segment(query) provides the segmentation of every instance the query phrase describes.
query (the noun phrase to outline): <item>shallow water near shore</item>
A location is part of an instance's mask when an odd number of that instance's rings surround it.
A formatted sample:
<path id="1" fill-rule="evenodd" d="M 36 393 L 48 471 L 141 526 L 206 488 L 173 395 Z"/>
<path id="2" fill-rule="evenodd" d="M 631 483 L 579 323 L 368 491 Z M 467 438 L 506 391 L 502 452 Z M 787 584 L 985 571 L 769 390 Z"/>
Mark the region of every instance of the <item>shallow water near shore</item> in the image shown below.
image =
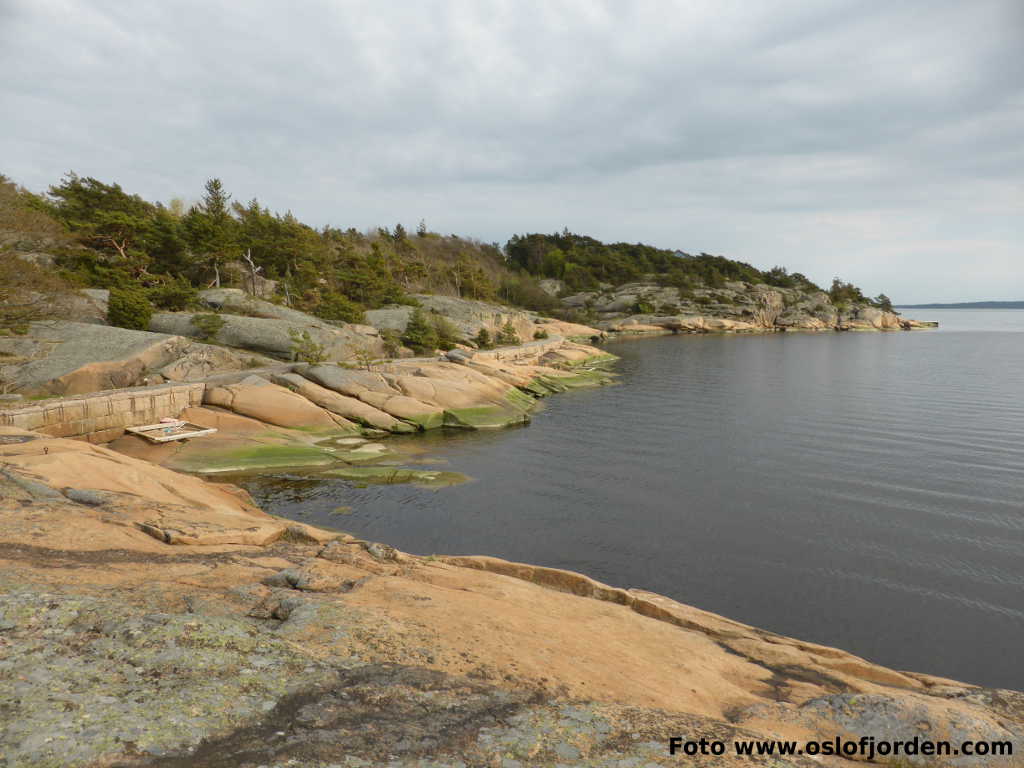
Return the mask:
<path id="1" fill-rule="evenodd" d="M 779 633 L 842 648 L 886 665 L 993 686 L 1024 689 L 1024 315 L 1024 310 L 918 310 L 913 316 L 942 323 L 938 331 L 880 333 L 671 336 L 609 343 L 606 348 L 619 356 L 620 385 L 550 397 L 528 427 L 491 432 L 440 431 L 415 438 L 422 461 L 471 476 L 472 482 L 439 490 L 403 485 L 359 487 L 338 478 L 251 479 L 243 483 L 271 513 L 341 529 L 418 554 L 483 554 L 580 571 L 616 586 L 644 588 Z"/>

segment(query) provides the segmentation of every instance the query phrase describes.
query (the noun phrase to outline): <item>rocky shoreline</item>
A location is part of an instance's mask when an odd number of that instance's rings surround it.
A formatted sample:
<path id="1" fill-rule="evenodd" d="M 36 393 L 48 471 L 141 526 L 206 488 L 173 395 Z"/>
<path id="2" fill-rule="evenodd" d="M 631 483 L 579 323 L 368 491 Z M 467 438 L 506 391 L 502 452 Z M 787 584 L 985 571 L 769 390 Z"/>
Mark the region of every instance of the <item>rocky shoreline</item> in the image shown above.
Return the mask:
<path id="1" fill-rule="evenodd" d="M 881 667 L 851 654 L 759 630 L 651 593 L 600 584 L 581 574 L 483 557 L 410 556 L 387 545 L 270 516 L 259 510 L 243 490 L 174 470 L 215 472 L 313 463 L 367 470 L 380 465 L 382 436 L 445 426 L 492 428 L 523 421 L 536 396 L 608 382 L 599 365 L 610 357 L 592 347 L 554 338 L 492 352 L 452 353 L 445 359 L 393 361 L 366 369 L 301 364 L 216 378 L 183 417 L 219 428 L 216 441 L 152 447 L 132 436 L 101 446 L 11 426 L 0 430 L 0 766 L 253 766 L 678 766 L 667 750 L 668 737 L 819 739 L 823 737 L 1019 741 L 1024 734 L 1024 695 Z M 733 756 L 691 759 L 691 765 L 764 765 L 763 758 Z M 846 765 L 845 759 L 774 758 L 777 766 Z M 1021 765 L 1021 758 L 959 758 L 949 765 Z"/>
<path id="2" fill-rule="evenodd" d="M 817 738 L 823 735 L 1019 740 L 1024 733 L 1024 696 L 881 667 L 844 652 L 772 634 L 647 592 L 609 587 L 576 573 L 479 557 L 415 557 L 379 544 L 263 514 L 237 487 L 211 483 L 100 446 L 7 427 L 0 429 L 0 708 L 0 764 L 15 766 L 101 765 L 318 766 L 623 766 L 678 765 L 666 750 L 667 737 L 686 733 L 709 738 Z M 736 757 L 694 765 L 763 765 Z M 789 757 L 775 765 L 841 765 Z M 1018 765 L 1012 759 L 956 765 Z"/>
<path id="3" fill-rule="evenodd" d="M 567 338 L 682 332 L 752 332 L 772 330 L 700 317 L 628 318 L 596 328 L 523 317 L 524 331 L 540 326 L 546 338 L 494 350 L 455 349 L 438 357 L 352 363 L 287 363 L 264 357 L 256 365 L 212 372 L 199 363 L 204 349 L 167 337 L 141 338 L 127 378 L 179 371 L 203 373 L 174 415 L 218 430 L 213 437 L 157 446 L 108 426 L 101 445 L 60 436 L 107 422 L 89 421 L 90 395 L 8 411 L 0 440 L 0 766 L 502 766 L 603 766 L 621 768 L 679 765 L 666 748 L 670 736 L 720 739 L 860 737 L 1019 741 L 1024 734 L 1024 694 L 887 669 L 841 651 L 765 632 L 648 592 L 603 585 L 581 574 L 484 557 L 407 555 L 389 546 L 267 515 L 237 486 L 206 481 L 223 473 L 305 467 L 361 482 L 411 482 L 436 487 L 462 480 L 457 474 L 403 466 L 392 437 L 438 428 L 492 429 L 526 422 L 538 397 L 610 383 L 612 354 Z M 90 389 L 125 368 L 123 361 L 98 365 L 73 358 L 58 387 Z M 691 759 L 691 765 L 764 765 L 762 758 L 729 756 Z M 840 758 L 775 757 L 776 766 L 846 765 Z M 956 759 L 951 765 L 1021 765 L 1012 759 Z M 14 413 L 33 413 L 32 429 L 17 426 Z M 473 306 L 492 325 L 511 319 Z M 73 428 L 48 416 L 82 417 Z"/>

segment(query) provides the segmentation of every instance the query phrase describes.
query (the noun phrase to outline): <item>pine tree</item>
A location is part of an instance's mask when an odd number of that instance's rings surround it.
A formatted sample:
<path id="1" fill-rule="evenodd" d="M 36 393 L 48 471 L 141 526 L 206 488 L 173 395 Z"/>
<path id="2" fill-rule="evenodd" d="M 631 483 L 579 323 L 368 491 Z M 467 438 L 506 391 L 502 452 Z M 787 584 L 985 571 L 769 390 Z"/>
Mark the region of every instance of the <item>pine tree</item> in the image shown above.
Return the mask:
<path id="1" fill-rule="evenodd" d="M 417 307 L 412 313 L 402 338 L 404 344 L 421 354 L 434 351 L 438 344 L 438 335 L 434 325 L 430 322 L 421 308 Z"/>

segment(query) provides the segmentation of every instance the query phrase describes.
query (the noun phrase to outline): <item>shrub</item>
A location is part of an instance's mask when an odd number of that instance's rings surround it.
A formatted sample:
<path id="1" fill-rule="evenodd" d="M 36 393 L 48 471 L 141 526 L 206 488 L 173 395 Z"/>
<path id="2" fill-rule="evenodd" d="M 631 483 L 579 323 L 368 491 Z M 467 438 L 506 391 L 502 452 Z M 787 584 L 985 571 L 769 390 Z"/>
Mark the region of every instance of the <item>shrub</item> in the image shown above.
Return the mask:
<path id="1" fill-rule="evenodd" d="M 642 299 L 638 299 L 631 307 L 631 314 L 652 314 L 655 310 L 653 304 L 646 300 Z"/>
<path id="2" fill-rule="evenodd" d="M 153 306 L 142 289 L 134 287 L 110 288 L 107 316 L 108 321 L 111 325 L 124 328 L 140 330 L 147 330 L 153 311 Z"/>
<path id="3" fill-rule="evenodd" d="M 310 335 L 308 330 L 299 331 L 293 328 L 288 331 L 292 344 L 292 359 L 313 364 L 323 363 L 326 359 L 326 353 L 323 345 L 316 343 Z"/>
<path id="4" fill-rule="evenodd" d="M 437 348 L 438 340 L 438 335 L 433 324 L 429 321 L 421 308 L 417 307 L 412 314 L 401 338 L 404 344 L 408 346 L 418 353 L 431 352 Z"/>
<path id="5" fill-rule="evenodd" d="M 183 311 L 198 304 L 199 297 L 197 289 L 185 280 L 179 278 L 172 281 L 160 284 L 149 289 L 148 294 L 149 299 L 155 307 L 171 311 Z"/>
<path id="6" fill-rule="evenodd" d="M 400 335 L 398 331 L 394 329 L 384 329 L 380 331 L 380 336 L 382 340 L 385 354 L 389 357 L 394 358 L 400 354 L 402 347 Z"/>
<path id="7" fill-rule="evenodd" d="M 533 338 L 536 340 L 548 339 L 549 335 L 547 331 L 543 329 L 534 332 Z"/>
<path id="8" fill-rule="evenodd" d="M 315 316 L 333 323 L 356 323 L 361 324 L 365 322 L 365 312 L 362 306 L 339 293 L 329 293 L 322 297 L 320 302 L 314 311 Z"/>
<path id="9" fill-rule="evenodd" d="M 460 336 L 458 328 L 446 317 L 436 313 L 432 318 L 432 322 L 437 338 L 437 348 L 444 350 L 449 350 L 454 348 L 460 341 Z"/>
<path id="10" fill-rule="evenodd" d="M 543 290 L 532 276 L 524 274 L 516 274 L 503 279 L 500 289 L 500 295 L 507 303 L 532 310 L 549 313 L 561 306 L 558 300 Z"/>
<path id="11" fill-rule="evenodd" d="M 71 286 L 51 271 L 7 253 L 0 253 L 0 334 L 7 332 L 18 334 L 28 332 L 30 322 L 54 320 L 66 317 L 68 308 L 74 296 Z"/>
<path id="12" fill-rule="evenodd" d="M 521 341 L 511 321 L 507 321 L 498 332 L 495 341 L 497 345 L 519 345 Z"/>
<path id="13" fill-rule="evenodd" d="M 491 349 L 493 346 L 492 338 L 488 330 L 484 327 L 482 327 L 475 337 L 473 337 L 472 341 L 478 349 Z"/>
<path id="14" fill-rule="evenodd" d="M 197 338 L 204 342 L 209 342 L 215 339 L 215 338 L 225 323 L 224 319 L 217 314 L 211 313 L 196 314 L 192 316 L 191 321 L 192 326 L 196 329 L 196 334 Z"/>
<path id="15" fill-rule="evenodd" d="M 369 346 L 365 344 L 360 344 L 355 349 L 352 356 L 355 362 L 357 367 L 369 371 L 373 371 L 373 366 L 377 360 Z"/>

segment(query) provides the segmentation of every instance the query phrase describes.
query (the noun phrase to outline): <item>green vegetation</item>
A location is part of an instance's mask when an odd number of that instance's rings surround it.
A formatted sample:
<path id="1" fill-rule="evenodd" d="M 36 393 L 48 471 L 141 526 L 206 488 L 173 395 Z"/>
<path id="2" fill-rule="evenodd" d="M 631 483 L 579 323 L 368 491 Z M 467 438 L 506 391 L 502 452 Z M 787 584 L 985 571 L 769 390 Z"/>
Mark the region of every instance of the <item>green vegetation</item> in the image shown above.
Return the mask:
<path id="1" fill-rule="evenodd" d="M 380 332 L 385 354 L 392 359 L 399 356 L 402 346 L 399 332 L 394 329 L 382 329 Z"/>
<path id="2" fill-rule="evenodd" d="M 806 293 L 822 290 L 802 273 L 791 273 L 780 265 L 764 272 L 747 263 L 705 253 L 696 255 L 640 244 L 620 243 L 606 244 L 589 237 L 565 231 L 550 235 L 533 233 L 513 236 L 505 246 L 510 266 L 537 278 L 551 278 L 563 281 L 567 293 L 600 290 L 603 285 L 615 286 L 642 280 L 677 288 L 682 299 L 694 299 L 693 288 L 722 288 L 729 280 L 799 290 Z M 883 306 L 884 294 L 873 300 L 864 297 L 859 288 L 837 278 L 830 293 L 845 302 Z M 633 314 L 652 314 L 656 308 L 644 301 L 639 301 L 630 309 Z M 698 296 L 695 301 L 705 305 L 715 303 L 714 299 Z"/>
<path id="3" fill-rule="evenodd" d="M 419 354 L 425 354 L 433 352 L 438 346 L 438 333 L 434 325 L 428 319 L 422 308 L 416 307 L 412 313 L 402 338 L 403 343 Z"/>
<path id="4" fill-rule="evenodd" d="M 300 332 L 293 328 L 288 331 L 291 342 L 293 359 L 299 361 L 312 364 L 324 363 L 327 357 L 323 346 L 313 340 L 308 330 L 304 329 Z"/>
<path id="5" fill-rule="evenodd" d="M 12 244 L 17 250 L 43 250 L 54 255 L 63 278 L 80 287 L 144 289 L 158 308 L 179 311 L 192 308 L 195 289 L 231 284 L 253 291 L 257 273 L 268 298 L 337 323 L 362 322 L 364 310 L 391 304 L 416 304 L 409 294 L 417 291 L 481 300 L 510 300 L 550 305 L 551 300 L 531 276 L 510 271 L 498 244 L 430 232 L 422 221 L 413 236 L 401 224 L 368 232 L 332 227 L 315 228 L 299 221 L 292 213 L 274 213 L 255 200 L 236 202 L 220 179 L 207 180 L 199 200 L 189 207 L 179 198 L 166 203 L 151 202 L 112 183 L 69 173 L 42 196 L 26 191 L 0 175 L 0 232 L 17 234 Z"/>
<path id="6" fill-rule="evenodd" d="M 361 324 L 365 322 L 365 311 L 362 306 L 339 293 L 329 293 L 321 296 L 319 304 L 314 308 L 313 312 L 316 316 L 333 323 L 354 323 Z"/>
<path id="7" fill-rule="evenodd" d="M 71 301 L 72 289 L 66 282 L 49 270 L 32 263 L 0 253 L 0 335 L 26 332 L 30 322 L 60 318 Z"/>
<path id="8" fill-rule="evenodd" d="M 783 282 L 815 287 L 807 278 L 799 274 L 789 275 L 782 267 L 765 273 L 746 263 L 704 253 L 696 256 L 646 245 L 623 243 L 605 244 L 593 238 L 566 231 L 552 235 L 532 234 L 513 236 L 506 247 L 510 262 L 531 275 L 563 280 L 569 291 L 594 290 L 602 283 L 616 285 L 654 277 L 658 283 L 679 288 L 691 288 L 696 285 L 719 287 L 729 280 L 776 284 Z"/>
<path id="9" fill-rule="evenodd" d="M 499 331 L 494 342 L 500 346 L 510 346 L 519 345 L 521 341 L 514 326 L 511 321 L 507 321 Z"/>
<path id="10" fill-rule="evenodd" d="M 481 328 L 475 337 L 473 337 L 472 341 L 478 349 L 486 350 L 494 347 L 490 332 L 486 328 L 482 327 Z"/>
<path id="11" fill-rule="evenodd" d="M 437 338 L 437 348 L 445 351 L 453 349 L 460 342 L 461 338 L 458 328 L 447 318 L 443 315 L 439 314 L 434 314 L 431 319 Z"/>
<path id="12" fill-rule="evenodd" d="M 204 342 L 210 342 L 214 340 L 221 329 L 225 325 L 225 321 L 220 315 L 213 313 L 200 313 L 192 316 L 191 321 L 192 326 L 196 328 L 196 334 L 197 338 Z"/>
<path id="13" fill-rule="evenodd" d="M 153 311 L 153 306 L 147 297 L 145 292 L 136 286 L 114 287 L 110 291 L 107 314 L 108 321 L 111 325 L 124 328 L 139 330 L 147 330 Z"/>
<path id="14" fill-rule="evenodd" d="M 362 323 L 365 310 L 396 304 L 417 305 L 411 294 L 419 292 L 506 303 L 585 322 L 589 319 L 587 308 L 571 313 L 538 284 L 542 278 L 558 279 L 572 293 L 643 280 L 677 288 L 683 300 L 692 299 L 696 288 L 722 288 L 729 280 L 809 291 L 821 290 L 803 275 L 778 266 L 762 271 L 747 263 L 705 253 L 694 255 L 637 243 L 606 243 L 570 232 L 515 235 L 503 246 L 429 231 L 423 221 L 411 235 L 402 224 L 365 232 L 328 226 L 316 229 L 289 213 L 272 212 L 258 201 L 236 202 L 220 179 L 208 179 L 196 204 L 151 202 L 114 184 L 69 173 L 43 195 L 30 192 L 0 176 L 0 229 L 8 246 L 20 251 L 42 250 L 54 257 L 57 274 L 68 284 L 81 287 L 141 289 L 158 310 L 187 311 L 195 306 L 197 289 L 233 284 L 278 302 L 334 323 Z M 887 306 L 884 295 L 869 300 L 853 285 L 837 280 L 829 292 L 844 302 Z M 435 329 L 439 341 L 448 344 L 458 341 L 445 329 Z M 657 309 L 640 300 L 634 312 L 651 314 Z"/>
<path id="15" fill-rule="evenodd" d="M 182 278 L 176 278 L 165 282 L 158 283 L 149 289 L 148 297 L 152 304 L 157 308 L 170 311 L 183 311 L 197 306 L 199 302 L 198 290 L 192 285 Z"/>

